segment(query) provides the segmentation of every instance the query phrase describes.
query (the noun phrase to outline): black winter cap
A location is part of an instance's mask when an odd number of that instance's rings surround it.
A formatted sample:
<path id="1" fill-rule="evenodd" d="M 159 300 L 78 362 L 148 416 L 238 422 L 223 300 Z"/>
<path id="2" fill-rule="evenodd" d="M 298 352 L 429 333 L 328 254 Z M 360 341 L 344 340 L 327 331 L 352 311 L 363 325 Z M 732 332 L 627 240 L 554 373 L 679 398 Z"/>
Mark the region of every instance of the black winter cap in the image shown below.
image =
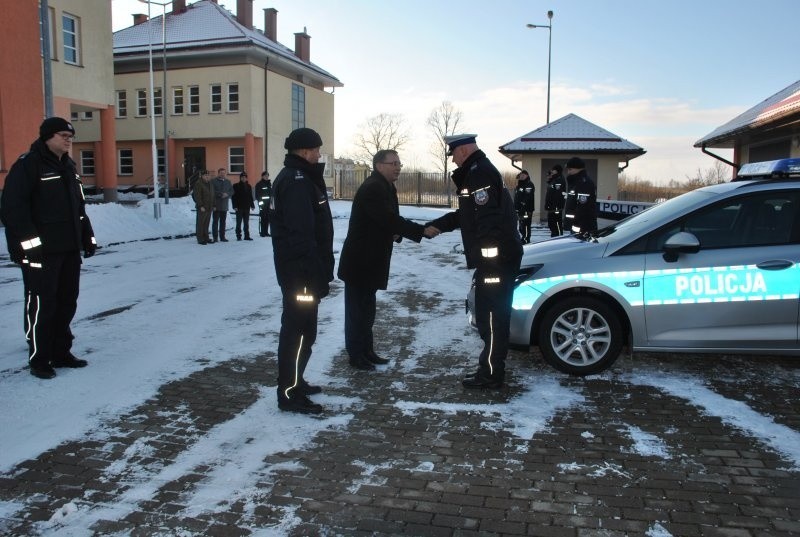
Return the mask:
<path id="1" fill-rule="evenodd" d="M 318 133 L 312 129 L 308 128 L 299 128 L 292 131 L 286 139 L 283 147 L 288 150 L 309 149 L 320 147 L 323 145 L 322 139 Z"/>
<path id="2" fill-rule="evenodd" d="M 585 165 L 583 160 L 577 157 L 572 157 L 565 163 L 565 168 L 585 169 Z"/>
<path id="3" fill-rule="evenodd" d="M 75 130 L 71 123 L 60 117 L 51 117 L 44 120 L 40 126 L 39 131 L 39 136 L 42 141 L 46 141 L 59 132 L 68 131 L 75 135 Z"/>
<path id="4" fill-rule="evenodd" d="M 563 170 L 561 165 L 555 164 L 551 169 L 551 171 L 555 171 L 560 174 Z"/>

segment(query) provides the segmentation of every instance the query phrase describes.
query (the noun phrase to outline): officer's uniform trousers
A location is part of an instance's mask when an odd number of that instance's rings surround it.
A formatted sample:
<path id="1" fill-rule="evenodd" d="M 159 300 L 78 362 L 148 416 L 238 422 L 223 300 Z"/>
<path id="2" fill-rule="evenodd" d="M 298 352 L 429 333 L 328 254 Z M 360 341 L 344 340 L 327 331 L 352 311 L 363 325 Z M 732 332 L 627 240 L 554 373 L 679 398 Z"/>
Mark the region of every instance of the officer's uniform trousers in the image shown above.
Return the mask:
<path id="1" fill-rule="evenodd" d="M 480 336 L 485 344 L 479 356 L 479 375 L 503 381 L 505 370 L 505 360 L 509 346 L 510 318 L 514 284 L 519 268 L 519 261 L 515 263 L 505 263 L 489 268 L 482 267 L 475 270 L 474 274 L 475 286 L 475 319 Z"/>
<path id="2" fill-rule="evenodd" d="M 317 321 L 319 300 L 304 290 L 299 290 L 281 288 L 283 305 L 278 350 L 278 383 L 279 397 L 290 398 L 294 389 L 301 383 L 305 369 L 312 353 L 312 348 L 317 336 Z"/>

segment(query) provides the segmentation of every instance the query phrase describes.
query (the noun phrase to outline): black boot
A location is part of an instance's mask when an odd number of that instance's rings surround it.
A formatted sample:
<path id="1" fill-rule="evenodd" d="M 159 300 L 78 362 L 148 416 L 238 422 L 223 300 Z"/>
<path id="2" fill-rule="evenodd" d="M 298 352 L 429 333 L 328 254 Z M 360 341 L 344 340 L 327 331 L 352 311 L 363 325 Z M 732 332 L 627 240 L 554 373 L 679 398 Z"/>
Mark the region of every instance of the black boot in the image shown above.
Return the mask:
<path id="1" fill-rule="evenodd" d="M 357 356 L 355 357 L 350 357 L 349 362 L 350 366 L 356 369 L 365 371 L 376 370 L 375 365 L 364 356 Z"/>
<path id="2" fill-rule="evenodd" d="M 366 353 L 366 359 L 373 364 L 378 365 L 385 365 L 391 362 L 390 360 L 383 358 L 379 356 L 372 350 Z"/>
<path id="3" fill-rule="evenodd" d="M 323 407 L 320 405 L 313 402 L 305 395 L 296 389 L 291 392 L 291 397 L 287 397 L 282 393 L 282 389 L 278 394 L 278 406 L 280 410 L 284 411 L 307 414 L 317 414 L 323 412 Z"/>

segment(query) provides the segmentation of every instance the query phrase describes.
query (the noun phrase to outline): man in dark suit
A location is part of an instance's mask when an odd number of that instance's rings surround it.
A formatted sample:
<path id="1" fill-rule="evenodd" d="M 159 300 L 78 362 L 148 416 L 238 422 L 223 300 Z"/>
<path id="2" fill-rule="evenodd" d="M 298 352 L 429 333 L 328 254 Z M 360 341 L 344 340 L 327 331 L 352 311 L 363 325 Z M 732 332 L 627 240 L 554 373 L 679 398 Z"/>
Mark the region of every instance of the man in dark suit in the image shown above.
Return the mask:
<path id="1" fill-rule="evenodd" d="M 379 357 L 374 350 L 373 328 L 376 312 L 376 291 L 387 289 L 393 243 L 401 241 L 403 236 L 419 243 L 423 235 L 432 238 L 438 231 L 407 220 L 399 215 L 399 207 L 395 183 L 399 178 L 402 167 L 397 151 L 380 149 L 373 157 L 373 172 L 359 188 L 354 197 L 348 231 L 340 257 L 338 276 L 345 284 L 345 341 L 351 367 L 362 370 L 375 370 L 375 364 L 387 364 L 389 360 Z"/>

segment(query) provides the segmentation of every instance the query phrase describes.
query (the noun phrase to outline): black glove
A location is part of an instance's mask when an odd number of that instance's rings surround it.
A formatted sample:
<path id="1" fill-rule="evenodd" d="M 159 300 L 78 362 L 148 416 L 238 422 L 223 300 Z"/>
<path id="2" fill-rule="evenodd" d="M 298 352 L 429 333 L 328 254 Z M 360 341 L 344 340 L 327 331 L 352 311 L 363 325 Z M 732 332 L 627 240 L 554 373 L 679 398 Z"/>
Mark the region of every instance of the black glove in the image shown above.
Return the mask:
<path id="1" fill-rule="evenodd" d="M 93 256 L 96 252 L 97 247 L 95 238 L 91 237 L 90 239 L 84 241 L 83 247 L 84 249 L 84 258 L 87 259 Z"/>

